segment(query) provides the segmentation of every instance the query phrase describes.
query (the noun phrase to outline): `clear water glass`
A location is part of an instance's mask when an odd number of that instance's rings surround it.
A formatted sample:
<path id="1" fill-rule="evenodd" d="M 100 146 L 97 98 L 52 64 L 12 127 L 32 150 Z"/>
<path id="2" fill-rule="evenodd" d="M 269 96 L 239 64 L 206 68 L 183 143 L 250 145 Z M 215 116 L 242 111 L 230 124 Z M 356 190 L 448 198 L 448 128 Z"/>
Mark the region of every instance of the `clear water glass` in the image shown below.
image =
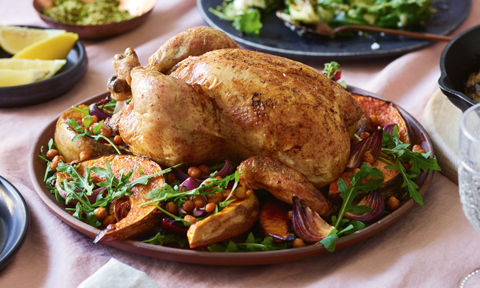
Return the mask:
<path id="1" fill-rule="evenodd" d="M 474 228 L 480 233 L 480 104 L 477 104 L 464 112 L 460 120 L 460 130 L 459 149 L 458 153 L 459 159 L 458 177 L 460 198 L 463 210 L 467 218 Z M 457 287 L 480 287 L 480 268 L 477 268 L 468 274 L 459 281 Z"/>

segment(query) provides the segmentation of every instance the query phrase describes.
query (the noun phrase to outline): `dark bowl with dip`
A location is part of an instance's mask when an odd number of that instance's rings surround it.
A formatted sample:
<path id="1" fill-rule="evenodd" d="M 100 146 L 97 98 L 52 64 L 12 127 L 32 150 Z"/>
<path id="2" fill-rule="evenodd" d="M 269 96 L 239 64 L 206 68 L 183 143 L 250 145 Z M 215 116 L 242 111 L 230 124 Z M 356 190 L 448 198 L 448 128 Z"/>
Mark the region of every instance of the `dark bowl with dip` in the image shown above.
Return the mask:
<path id="1" fill-rule="evenodd" d="M 440 63 L 441 76 L 438 81 L 440 88 L 453 104 L 463 111 L 476 104 L 476 102 L 464 94 L 465 84 L 470 74 L 479 72 L 480 68 L 480 24 L 461 33 L 448 43 L 441 54 Z"/>
<path id="2" fill-rule="evenodd" d="M 61 29 L 78 34 L 80 39 L 90 39 L 88 40 L 106 38 L 127 32 L 143 24 L 151 13 L 157 1 L 155 0 L 134 0 L 132 1 L 124 0 L 119 1 L 125 4 L 125 6 L 129 7 L 128 11 L 136 11 L 135 13 L 136 17 L 119 22 L 113 22 L 105 24 L 89 25 L 81 25 L 69 24 L 57 21 L 42 14 L 43 10 L 48 7 L 51 7 L 53 0 L 34 0 L 33 5 L 39 17 L 49 26 L 56 29 Z"/>

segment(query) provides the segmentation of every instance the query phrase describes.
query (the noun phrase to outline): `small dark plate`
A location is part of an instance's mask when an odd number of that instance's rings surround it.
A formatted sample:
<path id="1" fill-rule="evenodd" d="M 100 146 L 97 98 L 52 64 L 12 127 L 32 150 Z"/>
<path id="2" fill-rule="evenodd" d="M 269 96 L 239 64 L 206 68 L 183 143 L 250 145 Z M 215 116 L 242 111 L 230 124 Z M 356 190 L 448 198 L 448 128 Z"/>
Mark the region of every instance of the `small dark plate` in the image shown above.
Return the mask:
<path id="1" fill-rule="evenodd" d="M 55 21 L 52 19 L 43 15 L 42 12 L 45 6 L 44 6 L 47 1 L 34 0 L 33 5 L 39 17 L 48 25 L 53 28 L 66 30 L 67 31 L 77 33 L 81 39 L 98 39 L 113 36 L 132 30 L 145 22 L 153 9 L 155 5 L 156 1 L 139 1 L 133 2 L 139 4 L 146 3 L 148 6 L 142 8 L 143 14 L 128 20 L 106 24 L 92 25 L 80 25 L 68 24 L 61 22 Z"/>
<path id="2" fill-rule="evenodd" d="M 221 4 L 224 0 L 197 0 L 197 5 L 203 18 L 210 26 L 222 30 L 238 43 L 255 50 L 288 57 L 309 57 L 335 59 L 349 59 L 372 58 L 391 56 L 396 56 L 426 47 L 433 42 L 400 36 L 390 35 L 381 36 L 377 33 L 373 33 L 367 36 L 352 35 L 352 37 L 331 39 L 327 37 L 311 35 L 300 36 L 295 32 L 286 27 L 282 21 L 278 19 L 273 11 L 262 18 L 263 27 L 259 35 L 250 34 L 242 36 L 232 25 L 230 21 L 223 20 L 208 11 L 210 7 L 214 9 Z M 432 6 L 436 11 L 425 26 L 411 29 L 415 32 L 447 35 L 457 28 L 468 16 L 471 5 L 471 0 L 433 0 Z M 372 50 L 371 46 L 375 42 L 381 45 L 379 50 Z"/>
<path id="3" fill-rule="evenodd" d="M 22 246 L 28 232 L 30 220 L 30 214 L 27 206 L 22 196 L 16 188 L 9 182 L 0 176 L 0 270 L 4 268 L 9 263 L 20 248 Z"/>
<path id="4" fill-rule="evenodd" d="M 476 102 L 468 97 L 463 93 L 467 79 L 471 73 L 478 73 L 480 69 L 480 24 L 459 34 L 450 42 L 446 46 L 441 54 L 440 63 L 441 76 L 438 81 L 440 88 L 453 104 L 463 111 L 476 104 Z"/>
<path id="5" fill-rule="evenodd" d="M 298 260 L 329 253 L 323 245 L 312 245 L 300 248 L 273 251 L 229 253 L 204 251 L 158 246 L 131 240 L 113 241 L 102 243 L 133 253 L 166 260 L 207 265 L 263 265 Z M 65 211 L 65 205 L 60 204 L 56 201 L 55 196 L 46 189 L 43 180 L 46 166 L 44 161 L 39 158 L 40 148 L 46 145 L 53 136 L 57 119 L 53 119 L 38 136 L 33 145 L 29 157 L 29 171 L 32 183 L 39 197 L 52 212 L 68 225 L 88 237 L 95 238 L 99 230 L 73 217 Z M 419 205 L 412 199 L 403 202 L 399 208 L 378 221 L 359 231 L 339 239 L 336 244 L 336 250 L 352 245 L 373 235 L 388 227 L 400 219 L 413 208 Z M 426 151 L 433 151 L 433 146 L 426 131 L 413 117 L 400 107 L 397 106 L 408 125 L 412 144 L 419 144 Z M 419 187 L 419 192 L 423 197 L 431 185 L 435 171 L 430 170 L 426 173 L 422 173 L 416 181 Z M 347 90 L 353 93 L 382 99 L 367 91 L 350 86 Z M 109 93 L 101 93 L 79 104 L 91 104 L 105 98 Z"/>
<path id="6" fill-rule="evenodd" d="M 81 80 L 87 71 L 88 63 L 85 48 L 81 42 L 77 41 L 69 53 L 66 58 L 67 62 L 52 78 L 34 83 L 24 85 L 5 87 L 0 87 L 0 108 L 5 108 L 32 105 L 47 101 L 63 94 L 73 88 L 73 86 Z M 9 58 L 12 56 L 0 48 L 0 58 Z M 31 26 L 24 26 L 31 28 L 45 29 L 46 28 Z"/>

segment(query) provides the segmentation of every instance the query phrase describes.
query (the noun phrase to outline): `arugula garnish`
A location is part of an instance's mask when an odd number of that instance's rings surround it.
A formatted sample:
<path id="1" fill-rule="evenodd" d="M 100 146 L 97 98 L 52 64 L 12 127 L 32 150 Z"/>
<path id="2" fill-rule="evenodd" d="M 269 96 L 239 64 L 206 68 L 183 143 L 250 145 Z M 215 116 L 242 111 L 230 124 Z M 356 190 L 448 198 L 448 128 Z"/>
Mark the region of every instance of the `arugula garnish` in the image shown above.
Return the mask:
<path id="1" fill-rule="evenodd" d="M 274 241 L 272 237 L 258 238 L 254 237 L 253 233 L 250 233 L 246 239 L 245 243 L 236 243 L 230 240 L 227 245 L 221 242 L 212 244 L 207 247 L 210 252 L 248 252 L 265 251 L 269 251 L 285 249 L 291 244 L 284 242 L 278 243 Z"/>
<path id="2" fill-rule="evenodd" d="M 326 238 L 322 239 L 319 243 L 322 243 L 328 251 L 332 252 L 335 250 L 336 240 L 342 235 L 349 234 L 364 228 L 366 225 L 359 221 L 344 221 L 343 217 L 346 212 L 357 213 L 365 213 L 371 211 L 371 207 L 363 205 L 352 205 L 354 199 L 358 194 L 358 189 L 366 193 L 367 193 L 379 188 L 383 184 L 384 178 L 382 171 L 367 164 L 368 163 L 363 163 L 359 172 L 353 174 L 350 183 L 350 187 L 349 189 L 344 179 L 340 178 L 337 183 L 343 202 L 338 214 L 337 217 L 332 217 L 335 227 Z M 364 184 L 362 180 L 368 177 L 374 179 L 367 181 Z"/>
<path id="3" fill-rule="evenodd" d="M 143 241 L 142 242 L 154 245 L 163 246 L 166 244 L 170 243 L 174 243 L 179 245 L 179 246 L 183 248 L 184 246 L 188 244 L 188 239 L 184 236 L 179 235 L 171 233 L 166 232 L 168 231 L 163 230 L 155 235 L 155 236 L 147 240 Z"/>
<path id="4" fill-rule="evenodd" d="M 79 134 L 75 135 L 72 139 L 72 143 L 73 142 L 78 139 L 78 138 L 87 136 L 92 138 L 99 142 L 100 138 L 105 140 L 114 147 L 118 154 L 122 154 L 116 146 L 109 138 L 99 134 L 101 128 L 104 121 L 104 120 L 100 121 L 92 130 L 92 134 L 88 129 L 89 127 L 92 122 L 92 116 L 88 115 L 83 119 L 84 125 L 84 129 L 75 119 L 71 118 L 63 122 L 68 124 Z"/>
<path id="5" fill-rule="evenodd" d="M 330 61 L 332 62 L 326 63 L 324 65 L 324 70 L 321 72 L 324 73 L 326 77 L 336 82 L 345 88 L 347 88 L 347 84 L 344 80 L 340 80 L 341 75 L 341 71 L 339 69 L 340 65 L 339 63 L 335 61 Z"/>
<path id="6" fill-rule="evenodd" d="M 384 161 L 392 165 L 386 166 L 385 168 L 399 171 L 404 180 L 401 188 L 406 188 L 411 198 L 415 200 L 420 206 L 424 207 L 423 199 L 417 189 L 420 187 L 412 180 L 419 176 L 424 171 L 433 170 L 440 171 L 441 169 L 437 162 L 436 157 L 430 158 L 431 152 L 423 153 L 414 152 L 409 149 L 410 144 L 404 143 L 399 139 L 399 134 L 397 125 L 394 126 L 394 135 L 384 131 L 383 134 L 383 143 L 381 151 L 389 157 L 389 159 L 381 158 Z M 414 165 L 407 171 L 401 162 L 410 162 Z"/>

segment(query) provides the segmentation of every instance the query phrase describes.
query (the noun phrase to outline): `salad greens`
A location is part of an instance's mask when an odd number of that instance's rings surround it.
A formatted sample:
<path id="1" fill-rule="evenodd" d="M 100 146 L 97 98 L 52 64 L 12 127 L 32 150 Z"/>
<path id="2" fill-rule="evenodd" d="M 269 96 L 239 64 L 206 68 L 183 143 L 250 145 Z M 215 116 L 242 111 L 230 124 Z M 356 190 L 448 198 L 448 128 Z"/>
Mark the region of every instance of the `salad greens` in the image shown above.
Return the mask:
<path id="1" fill-rule="evenodd" d="M 221 242 L 215 243 L 208 246 L 208 250 L 211 252 L 248 252 L 265 251 L 269 251 L 285 249 L 291 246 L 291 243 L 283 242 L 278 243 L 274 241 L 272 237 L 256 238 L 253 233 L 250 233 L 244 243 L 236 243 L 231 240 L 226 244 Z"/>
<path id="2" fill-rule="evenodd" d="M 305 24 L 315 24 L 321 22 L 325 23 L 334 28 L 339 26 L 348 25 L 365 25 L 369 26 L 401 28 L 416 26 L 429 19 L 432 10 L 431 6 L 432 0 L 316 0 L 225 0 L 223 4 L 215 9 L 210 8 L 210 12 L 225 20 L 233 21 L 233 25 L 239 32 L 258 34 L 262 26 L 261 19 L 261 15 L 282 7 L 286 8 L 281 13 L 285 19 L 301 22 Z"/>

